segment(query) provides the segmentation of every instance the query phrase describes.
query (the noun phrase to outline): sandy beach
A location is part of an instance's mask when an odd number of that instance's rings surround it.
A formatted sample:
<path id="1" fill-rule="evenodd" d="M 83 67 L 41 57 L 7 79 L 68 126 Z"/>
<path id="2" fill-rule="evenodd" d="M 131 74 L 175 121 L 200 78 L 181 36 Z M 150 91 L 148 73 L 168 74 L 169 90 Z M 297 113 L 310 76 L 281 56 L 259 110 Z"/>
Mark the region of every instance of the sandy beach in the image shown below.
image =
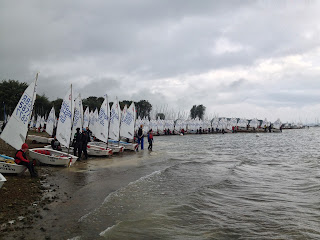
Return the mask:
<path id="1" fill-rule="evenodd" d="M 85 161 L 80 161 L 70 168 L 63 167 L 41 166 L 36 167 L 39 174 L 39 179 L 31 179 L 27 170 L 22 176 L 5 176 L 7 181 L 0 190 L 0 200 L 3 204 L 1 206 L 0 224 L 1 228 L 0 238 L 7 239 L 66 239 L 71 237 L 79 231 L 79 219 L 88 214 L 101 205 L 106 197 L 111 193 L 152 172 L 152 168 L 140 168 L 141 163 L 154 154 L 147 151 L 140 151 L 139 153 L 131 152 L 125 152 L 119 155 L 107 158 L 94 158 L 92 157 Z M 16 152 L 3 142 L 1 142 L 0 152 L 12 156 Z M 27 140 L 30 148 L 44 146 L 44 144 L 34 144 Z"/>

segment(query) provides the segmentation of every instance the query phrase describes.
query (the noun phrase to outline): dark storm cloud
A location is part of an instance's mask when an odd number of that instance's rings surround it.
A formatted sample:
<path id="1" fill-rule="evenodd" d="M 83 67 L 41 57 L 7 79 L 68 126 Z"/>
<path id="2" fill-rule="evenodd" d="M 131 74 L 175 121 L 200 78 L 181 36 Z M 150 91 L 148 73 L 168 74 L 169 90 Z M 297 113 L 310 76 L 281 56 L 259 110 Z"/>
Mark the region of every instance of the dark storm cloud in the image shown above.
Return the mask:
<path id="1" fill-rule="evenodd" d="M 150 97 L 151 102 L 169 104 L 177 108 L 190 108 L 193 104 L 208 103 L 207 110 L 212 110 L 219 104 L 226 105 L 242 103 L 257 104 L 271 104 L 276 107 L 287 104 L 294 105 L 294 99 L 300 100 L 298 106 L 317 103 L 317 98 L 299 95 L 295 98 L 296 88 L 307 90 L 318 86 L 317 82 L 320 72 L 317 68 L 319 60 L 317 49 L 320 38 L 319 12 L 319 4 L 315 1 L 294 2 L 290 1 L 188 1 L 183 0 L 169 1 L 132 0 L 128 1 L 35 1 L 3 1 L 0 5 L 0 27 L 1 33 L 0 56 L 0 79 L 14 79 L 30 82 L 39 70 L 39 92 L 44 93 L 52 99 L 63 96 L 71 83 L 84 96 L 109 94 L 129 99 Z M 285 58 L 292 55 L 304 56 L 301 62 L 309 61 L 312 65 L 298 66 L 299 72 L 295 71 L 296 66 Z M 210 72 L 219 72 L 219 68 L 230 74 L 226 77 L 221 76 L 210 78 Z M 281 76 L 276 87 L 267 85 L 277 76 Z M 292 95 L 284 97 L 280 94 L 287 88 L 292 90 Z M 243 68 L 244 74 L 231 74 Z M 301 79 L 309 83 L 308 85 L 301 84 Z M 268 62 L 277 62 L 276 67 Z M 177 80 L 178 84 L 169 84 Z M 307 73 L 312 69 L 312 74 Z"/>

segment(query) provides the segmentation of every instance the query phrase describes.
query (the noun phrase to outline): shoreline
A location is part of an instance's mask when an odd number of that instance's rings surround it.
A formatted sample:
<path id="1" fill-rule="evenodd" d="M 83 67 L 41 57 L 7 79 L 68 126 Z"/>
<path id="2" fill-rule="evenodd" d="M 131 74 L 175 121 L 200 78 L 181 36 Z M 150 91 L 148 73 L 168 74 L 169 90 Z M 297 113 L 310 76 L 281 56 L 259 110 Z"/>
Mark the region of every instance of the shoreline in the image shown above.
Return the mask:
<path id="1" fill-rule="evenodd" d="M 3 174 L 7 180 L 0 190 L 0 200 L 1 204 L 0 209 L 0 238 L 4 238 L 9 239 L 11 235 L 13 238 L 17 238 L 19 234 L 22 240 L 24 237 L 24 229 L 30 229 L 33 223 L 38 219 L 42 219 L 41 212 L 47 210 L 47 205 L 54 201 L 58 201 L 59 197 L 55 193 L 58 186 L 54 183 L 50 182 L 49 177 L 55 172 L 49 166 L 36 166 L 39 176 L 38 178 L 31 178 L 28 170 L 19 175 L 13 174 Z M 0 154 L 4 154 L 13 157 L 17 150 L 13 148 L 0 139 Z M 30 148 L 42 147 L 46 144 L 38 144 L 32 143 L 29 139 L 26 142 Z M 27 151 L 27 159 L 32 160 L 29 156 Z M 42 135 L 47 135 L 43 133 Z"/>
<path id="2" fill-rule="evenodd" d="M 79 219 L 99 208 L 109 194 L 115 192 L 130 183 L 150 173 L 152 169 L 139 168 L 141 162 L 150 158 L 150 153 L 146 150 L 138 153 L 126 152 L 120 154 L 113 157 L 102 158 L 96 157 L 91 157 L 87 160 L 77 161 L 76 165 L 69 168 L 64 167 L 44 166 L 35 166 L 39 174 L 39 179 L 31 179 L 28 170 L 21 176 L 11 176 L 5 175 L 7 181 L 0 190 L 0 201 L 2 201 L 5 193 L 8 198 L 8 204 L 2 206 L 0 224 L 0 239 L 65 239 L 75 237 L 81 232 Z M 12 189 L 20 179 L 22 183 L 17 191 L 25 194 L 18 198 L 23 199 L 20 205 L 14 201 L 17 195 Z M 9 146 L 3 142 L 0 142 L 0 152 L 12 156 L 12 152 L 16 153 L 16 150 L 8 151 L 2 151 Z M 29 148 L 41 147 L 46 144 L 34 144 L 27 140 Z M 34 181 L 33 190 L 32 192 L 28 181 Z M 13 210 L 16 214 L 12 215 Z"/>

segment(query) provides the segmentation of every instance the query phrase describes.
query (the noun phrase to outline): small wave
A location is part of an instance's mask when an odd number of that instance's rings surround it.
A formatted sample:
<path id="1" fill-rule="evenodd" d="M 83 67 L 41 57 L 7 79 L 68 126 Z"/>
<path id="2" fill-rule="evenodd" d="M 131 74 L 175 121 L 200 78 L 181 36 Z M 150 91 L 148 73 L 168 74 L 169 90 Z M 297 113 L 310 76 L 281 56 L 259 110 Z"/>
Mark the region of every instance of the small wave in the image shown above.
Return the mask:
<path id="1" fill-rule="evenodd" d="M 146 180 L 150 178 L 151 178 L 156 175 L 160 175 L 163 171 L 166 171 L 166 169 L 162 170 L 159 170 L 155 171 L 150 174 L 147 175 L 140 178 L 135 181 L 131 182 L 126 186 L 117 190 L 116 191 L 111 193 L 106 197 L 101 205 L 97 208 L 91 212 L 88 213 L 82 216 L 78 221 L 78 222 L 82 222 L 84 220 L 89 216 L 95 212 L 102 206 L 109 201 L 112 197 L 117 196 L 120 192 L 124 191 L 127 187 L 138 183 Z"/>
<path id="2" fill-rule="evenodd" d="M 114 228 L 121 223 L 121 221 L 116 224 L 110 227 L 109 227 L 100 233 L 99 236 L 105 237 L 109 231 L 110 231 Z"/>

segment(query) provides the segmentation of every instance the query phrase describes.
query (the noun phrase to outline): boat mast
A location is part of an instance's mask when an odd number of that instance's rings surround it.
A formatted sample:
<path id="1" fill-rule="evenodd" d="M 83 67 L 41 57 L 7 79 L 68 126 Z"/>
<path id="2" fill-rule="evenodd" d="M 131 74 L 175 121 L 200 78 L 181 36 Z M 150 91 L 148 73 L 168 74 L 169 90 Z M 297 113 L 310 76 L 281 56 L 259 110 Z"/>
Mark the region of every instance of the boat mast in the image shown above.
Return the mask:
<path id="1" fill-rule="evenodd" d="M 70 93 L 71 97 L 71 131 L 69 144 L 68 149 L 68 155 L 69 153 L 71 140 L 72 134 L 73 122 L 74 118 L 74 114 L 72 110 L 72 104 L 73 100 L 72 91 L 72 83 L 71 86 L 71 95 Z"/>

